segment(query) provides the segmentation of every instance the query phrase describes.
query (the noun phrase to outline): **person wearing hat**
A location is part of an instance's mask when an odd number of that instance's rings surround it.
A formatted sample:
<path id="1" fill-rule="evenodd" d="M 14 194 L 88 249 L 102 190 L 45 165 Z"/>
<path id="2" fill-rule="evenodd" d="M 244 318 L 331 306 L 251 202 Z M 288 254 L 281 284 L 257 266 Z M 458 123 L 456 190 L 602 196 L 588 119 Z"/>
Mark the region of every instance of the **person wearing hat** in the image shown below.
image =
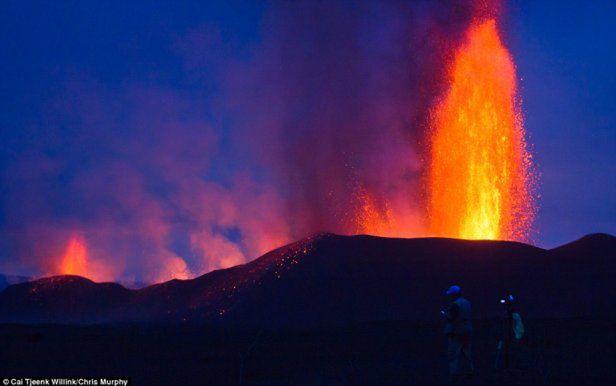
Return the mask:
<path id="1" fill-rule="evenodd" d="M 446 293 L 450 301 L 448 308 L 443 313 L 446 319 L 446 325 L 444 331 L 448 340 L 448 360 L 450 377 L 453 381 L 465 378 L 471 378 L 474 372 L 474 368 L 471 356 L 471 336 L 472 332 L 471 309 L 471 303 L 466 299 L 462 297 L 462 292 L 460 287 L 456 285 L 452 285 Z"/>

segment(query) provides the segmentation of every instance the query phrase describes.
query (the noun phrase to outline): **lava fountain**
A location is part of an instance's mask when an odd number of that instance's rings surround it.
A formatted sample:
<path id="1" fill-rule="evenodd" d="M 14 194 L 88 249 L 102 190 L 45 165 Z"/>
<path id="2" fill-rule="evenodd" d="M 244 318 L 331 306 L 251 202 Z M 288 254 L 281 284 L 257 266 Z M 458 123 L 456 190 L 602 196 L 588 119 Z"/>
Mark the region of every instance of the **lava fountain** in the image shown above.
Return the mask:
<path id="1" fill-rule="evenodd" d="M 429 144 L 430 157 L 428 175 L 428 210 L 430 233 L 437 236 L 471 239 L 500 239 L 523 240 L 527 238 L 534 215 L 534 206 L 532 192 L 531 157 L 526 148 L 517 88 L 516 71 L 511 55 L 501 41 L 495 19 L 473 22 L 468 29 L 464 41 L 455 53 L 448 70 L 449 86 L 430 114 L 431 128 Z"/>
<path id="2" fill-rule="evenodd" d="M 368 191 L 361 189 L 358 195 L 358 199 L 360 204 L 356 218 L 356 223 L 358 224 L 357 233 L 368 234 L 378 236 L 396 236 L 399 231 L 399 227 L 394 217 L 393 212 L 386 201 L 380 207 L 379 204 Z"/>
<path id="3" fill-rule="evenodd" d="M 87 247 L 84 239 L 77 235 L 73 235 L 69 241 L 66 251 L 60 262 L 59 273 L 65 275 L 77 275 L 87 277 Z"/>

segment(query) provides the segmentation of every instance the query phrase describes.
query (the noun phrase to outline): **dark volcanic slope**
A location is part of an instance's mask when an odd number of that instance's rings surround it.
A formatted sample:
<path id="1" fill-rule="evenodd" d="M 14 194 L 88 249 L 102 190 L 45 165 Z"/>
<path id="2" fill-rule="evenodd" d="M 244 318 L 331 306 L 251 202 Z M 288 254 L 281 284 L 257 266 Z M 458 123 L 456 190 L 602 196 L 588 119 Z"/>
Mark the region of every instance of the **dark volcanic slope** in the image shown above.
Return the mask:
<path id="1" fill-rule="evenodd" d="M 15 284 L 22 283 L 34 280 L 34 278 L 30 278 L 25 276 L 12 275 L 8 275 L 0 274 L 0 292 L 10 285 Z"/>
<path id="2" fill-rule="evenodd" d="M 442 291 L 452 283 L 460 284 L 473 302 L 477 318 L 499 315 L 498 297 L 510 291 L 516 294 L 526 315 L 533 317 L 590 317 L 613 318 L 616 314 L 613 304 L 616 288 L 610 283 L 616 276 L 616 238 L 598 233 L 552 250 L 545 250 L 519 243 L 496 241 L 469 241 L 433 238 L 413 239 L 393 239 L 364 236 L 319 235 L 275 250 L 247 264 L 210 273 L 192 280 L 175 280 L 138 290 L 129 290 L 112 283 L 96 284 L 86 279 L 70 276 L 48 278 L 11 286 L 0 294 L 0 322 L 45 322 L 80 323 L 154 321 L 228 323 L 237 325 L 298 326 L 378 320 L 431 320 L 438 317 L 438 311 L 445 301 Z"/>

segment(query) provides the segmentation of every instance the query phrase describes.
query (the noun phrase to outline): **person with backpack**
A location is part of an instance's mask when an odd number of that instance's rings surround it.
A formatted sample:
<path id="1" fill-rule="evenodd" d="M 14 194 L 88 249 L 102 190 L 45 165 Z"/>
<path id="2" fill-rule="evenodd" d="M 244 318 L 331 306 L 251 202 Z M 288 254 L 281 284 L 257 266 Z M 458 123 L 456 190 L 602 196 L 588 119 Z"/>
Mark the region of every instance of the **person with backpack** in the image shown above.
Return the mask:
<path id="1" fill-rule="evenodd" d="M 517 341 L 521 340 L 524 334 L 524 328 L 520 314 L 515 309 L 515 299 L 513 295 L 509 294 L 499 302 L 503 305 L 504 311 L 503 315 L 502 338 L 498 343 L 497 356 L 495 367 L 505 370 L 511 367 L 511 355 L 512 349 Z M 499 359 L 502 360 L 502 366 L 499 362 Z"/>
<path id="2" fill-rule="evenodd" d="M 444 331 L 448 340 L 448 360 L 450 377 L 452 381 L 473 377 L 474 368 L 471 356 L 471 336 L 472 332 L 471 309 L 471 303 L 462 296 L 461 287 L 454 285 L 447 290 L 446 294 L 451 302 L 446 310 L 441 311 L 442 315 L 446 318 L 446 325 Z"/>

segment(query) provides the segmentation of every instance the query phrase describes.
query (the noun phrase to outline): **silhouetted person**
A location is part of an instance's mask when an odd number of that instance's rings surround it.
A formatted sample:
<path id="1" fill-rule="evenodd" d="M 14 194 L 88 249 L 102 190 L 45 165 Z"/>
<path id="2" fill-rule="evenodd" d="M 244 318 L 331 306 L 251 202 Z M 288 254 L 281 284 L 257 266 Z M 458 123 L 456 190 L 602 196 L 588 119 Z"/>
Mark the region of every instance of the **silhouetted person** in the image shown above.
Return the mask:
<path id="1" fill-rule="evenodd" d="M 472 332 L 471 311 L 471 305 L 469 301 L 462 297 L 461 289 L 458 285 L 453 285 L 447 290 L 446 295 L 450 298 L 450 303 L 447 309 L 442 312 L 446 319 L 445 333 L 448 340 L 448 359 L 450 378 L 454 381 L 465 378 L 470 378 L 473 374 L 474 368 L 471 357 L 471 336 Z"/>
<path id="2" fill-rule="evenodd" d="M 504 298 L 500 300 L 503 308 L 502 340 L 498 344 L 499 355 L 502 359 L 502 364 L 501 368 L 505 370 L 511 367 L 511 357 L 512 349 L 517 341 L 521 339 L 524 333 L 524 327 L 520 315 L 515 310 L 515 299 L 513 295 L 509 294 Z M 496 367 L 499 368 L 498 357 Z"/>
<path id="3" fill-rule="evenodd" d="M 511 348 L 513 344 L 514 338 L 513 301 L 513 297 L 514 296 L 510 295 L 501 301 L 504 307 L 503 322 L 503 347 L 502 351 L 503 365 L 503 369 L 509 368 L 510 364 L 510 356 Z"/>

